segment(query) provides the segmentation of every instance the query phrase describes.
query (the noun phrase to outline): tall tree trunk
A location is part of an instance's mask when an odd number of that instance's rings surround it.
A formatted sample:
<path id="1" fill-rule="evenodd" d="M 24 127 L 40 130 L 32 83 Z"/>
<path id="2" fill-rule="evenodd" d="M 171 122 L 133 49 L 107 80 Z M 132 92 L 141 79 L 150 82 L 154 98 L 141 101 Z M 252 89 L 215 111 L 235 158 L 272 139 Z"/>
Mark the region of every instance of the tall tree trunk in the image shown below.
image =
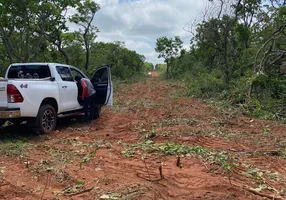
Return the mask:
<path id="1" fill-rule="evenodd" d="M 86 50 L 86 59 L 85 68 L 87 71 L 89 64 L 89 59 L 90 51 L 88 47 Z"/>
<path id="2" fill-rule="evenodd" d="M 30 53 L 30 47 L 29 49 L 30 39 L 31 35 L 30 30 L 29 17 L 27 12 L 26 10 L 25 17 L 25 28 L 26 32 L 25 45 L 24 51 L 25 51 L 23 55 L 24 55 L 24 62 L 28 62 Z"/>
<path id="3" fill-rule="evenodd" d="M 233 63 L 233 70 L 236 70 L 237 60 L 237 56 L 235 50 L 236 52 L 236 43 L 235 39 L 234 32 L 233 28 L 231 28 L 231 52 Z"/>
<path id="4" fill-rule="evenodd" d="M 85 47 L 86 51 L 85 59 L 86 57 L 85 64 L 85 68 L 87 71 L 89 64 L 89 58 L 90 50 L 88 38 L 88 33 L 89 29 L 87 28 L 84 34 L 83 33 Z"/>
<path id="5" fill-rule="evenodd" d="M 238 8 L 240 5 L 242 0 L 238 0 L 237 5 L 236 3 L 235 17 L 233 22 L 233 26 L 231 28 L 231 51 L 233 63 L 233 70 L 236 70 L 237 61 L 236 48 L 236 43 L 234 30 L 233 30 L 235 26 L 238 22 Z M 241 72 L 240 72 L 242 75 L 243 71 L 242 73 L 242 68 L 240 68 Z"/>
<path id="6" fill-rule="evenodd" d="M 66 61 L 65 60 L 66 64 L 70 64 L 70 60 L 68 54 L 63 50 L 61 46 L 61 42 L 56 43 L 58 42 L 53 42 L 54 45 L 57 46 L 59 52 L 64 56 Z"/>
<path id="7" fill-rule="evenodd" d="M 170 63 L 167 59 L 166 64 L 167 64 L 166 69 L 166 77 L 168 80 L 169 76 L 169 63 Z"/>
<path id="8" fill-rule="evenodd" d="M 66 64 L 70 64 L 70 60 L 68 54 L 60 47 L 58 48 L 60 53 L 65 57 L 65 60 Z"/>
<path id="9" fill-rule="evenodd" d="M 230 76 L 229 66 L 228 62 L 227 53 L 228 49 L 227 48 L 227 42 L 228 36 L 227 38 L 227 33 L 225 33 L 224 42 L 224 54 L 225 70 L 225 77 L 226 75 L 225 80 L 226 85 L 227 83 L 227 87 L 229 86 Z"/>
<path id="10" fill-rule="evenodd" d="M 84 41 L 86 49 L 86 58 L 85 69 L 87 70 L 89 66 L 89 62 L 90 50 L 90 46 L 91 42 L 92 42 L 90 38 L 88 38 L 90 33 L 90 31 L 91 27 L 92 29 L 91 24 L 94 18 L 95 14 L 95 13 L 96 12 L 92 13 L 92 17 L 90 19 L 89 23 L 88 23 L 83 36 L 84 37 Z M 93 34 L 92 32 L 91 34 Z"/>
<path id="11" fill-rule="evenodd" d="M 39 34 L 39 36 L 36 47 L 34 54 L 31 60 L 32 62 L 37 60 L 37 55 L 38 57 L 39 50 L 42 44 L 44 32 L 43 34 L 43 27 L 41 27 L 41 30 L 42 34 Z"/>
<path id="12" fill-rule="evenodd" d="M 53 44 L 57 46 L 60 53 L 65 57 L 66 63 L 66 64 L 70 64 L 70 60 L 68 55 L 64 50 L 62 47 L 62 43 L 61 34 L 59 30 L 57 28 L 56 32 L 57 36 L 57 41 L 59 42 L 53 41 Z"/>

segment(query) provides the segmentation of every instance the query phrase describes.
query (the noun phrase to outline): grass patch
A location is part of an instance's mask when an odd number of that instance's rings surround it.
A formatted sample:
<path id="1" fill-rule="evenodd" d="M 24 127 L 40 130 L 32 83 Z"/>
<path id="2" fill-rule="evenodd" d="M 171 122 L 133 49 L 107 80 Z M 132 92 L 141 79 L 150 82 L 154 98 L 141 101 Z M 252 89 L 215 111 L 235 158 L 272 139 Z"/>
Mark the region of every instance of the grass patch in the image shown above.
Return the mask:
<path id="1" fill-rule="evenodd" d="M 135 155 L 135 151 L 131 149 L 126 149 L 126 150 L 121 152 L 124 156 L 128 158 L 136 156 Z"/>
<path id="2" fill-rule="evenodd" d="M 14 141 L 5 142 L 1 144 L 0 145 L 0 154 L 10 156 L 26 156 L 28 154 L 26 150 L 27 146 L 28 147 L 32 145 L 25 140 L 12 140 Z"/>
<path id="3" fill-rule="evenodd" d="M 154 144 L 152 140 L 147 140 L 146 142 L 133 145 L 129 146 L 125 144 L 125 147 L 126 151 L 124 151 L 123 155 L 127 157 L 133 157 L 137 154 L 134 152 L 140 152 L 141 150 L 142 155 L 140 156 L 148 154 L 157 153 L 163 156 L 170 156 L 174 155 L 178 156 L 183 155 L 191 155 L 196 156 L 200 159 L 207 161 L 211 163 L 221 165 L 225 170 L 229 171 L 232 167 L 234 167 L 238 165 L 238 160 L 235 159 L 226 152 L 225 151 L 221 151 L 210 149 L 200 146 L 185 146 L 184 144 L 174 143 L 168 143 Z"/>
<path id="4" fill-rule="evenodd" d="M 164 155 L 180 155 L 193 154 L 202 155 L 207 153 L 209 151 L 205 148 L 200 146 L 184 146 L 183 144 L 173 143 L 154 144 L 149 144 L 146 142 L 145 144 L 141 145 L 142 149 L 147 152 L 149 153 L 156 152 L 160 153 Z"/>
<path id="5" fill-rule="evenodd" d="M 151 130 L 149 130 L 148 133 L 147 133 L 140 138 L 140 140 L 148 140 L 152 138 L 156 137 L 157 134 L 155 130 L 153 129 Z M 147 130 L 144 129 L 140 130 L 140 133 L 145 133 L 146 131 Z"/>
<path id="6" fill-rule="evenodd" d="M 215 110 L 217 114 L 221 119 L 221 120 L 225 119 L 229 119 L 237 116 L 241 116 L 245 111 L 242 106 L 239 105 L 235 106 L 230 102 L 225 100 L 225 101 L 215 98 L 213 99 L 205 99 L 203 102 L 207 104 L 208 104 L 208 106 Z"/>

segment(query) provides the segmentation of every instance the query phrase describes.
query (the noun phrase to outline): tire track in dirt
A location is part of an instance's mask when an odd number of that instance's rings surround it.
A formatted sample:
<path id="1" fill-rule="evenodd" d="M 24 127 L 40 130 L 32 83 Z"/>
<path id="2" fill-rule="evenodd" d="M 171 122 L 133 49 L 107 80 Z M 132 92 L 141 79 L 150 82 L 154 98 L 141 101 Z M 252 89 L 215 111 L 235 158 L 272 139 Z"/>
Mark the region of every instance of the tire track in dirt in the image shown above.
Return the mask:
<path id="1" fill-rule="evenodd" d="M 193 145 L 196 146 L 203 146 L 209 148 L 219 149 L 223 149 L 228 150 L 230 146 L 232 147 L 236 146 L 234 147 L 238 148 L 238 146 L 230 143 L 223 139 L 213 137 L 201 136 L 193 136 L 189 137 L 185 137 L 179 140 L 182 142 L 188 143 Z"/>

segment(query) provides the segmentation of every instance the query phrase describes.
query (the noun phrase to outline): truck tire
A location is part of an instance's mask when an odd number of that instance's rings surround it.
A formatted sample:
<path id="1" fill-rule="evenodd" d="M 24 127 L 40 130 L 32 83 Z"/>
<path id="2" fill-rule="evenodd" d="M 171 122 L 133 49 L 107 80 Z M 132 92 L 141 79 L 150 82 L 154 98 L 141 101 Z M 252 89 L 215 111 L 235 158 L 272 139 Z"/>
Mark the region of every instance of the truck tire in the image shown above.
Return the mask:
<path id="1" fill-rule="evenodd" d="M 45 104 L 41 106 L 38 112 L 37 119 L 37 126 L 36 131 L 40 133 L 40 134 L 44 134 L 52 132 L 56 126 L 57 120 L 57 115 L 55 110 L 53 106 L 46 104 Z"/>

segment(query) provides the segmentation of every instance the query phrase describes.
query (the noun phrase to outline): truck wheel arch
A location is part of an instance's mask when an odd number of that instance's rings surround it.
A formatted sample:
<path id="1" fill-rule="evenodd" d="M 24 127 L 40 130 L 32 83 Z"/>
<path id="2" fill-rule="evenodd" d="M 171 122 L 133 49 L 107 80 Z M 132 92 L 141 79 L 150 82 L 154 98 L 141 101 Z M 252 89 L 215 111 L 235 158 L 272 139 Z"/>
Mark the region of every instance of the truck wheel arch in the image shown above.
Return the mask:
<path id="1" fill-rule="evenodd" d="M 40 107 L 45 104 L 51 105 L 55 110 L 57 114 L 58 112 L 58 104 L 55 98 L 47 97 L 49 98 L 45 98 L 42 102 L 40 106 Z"/>

